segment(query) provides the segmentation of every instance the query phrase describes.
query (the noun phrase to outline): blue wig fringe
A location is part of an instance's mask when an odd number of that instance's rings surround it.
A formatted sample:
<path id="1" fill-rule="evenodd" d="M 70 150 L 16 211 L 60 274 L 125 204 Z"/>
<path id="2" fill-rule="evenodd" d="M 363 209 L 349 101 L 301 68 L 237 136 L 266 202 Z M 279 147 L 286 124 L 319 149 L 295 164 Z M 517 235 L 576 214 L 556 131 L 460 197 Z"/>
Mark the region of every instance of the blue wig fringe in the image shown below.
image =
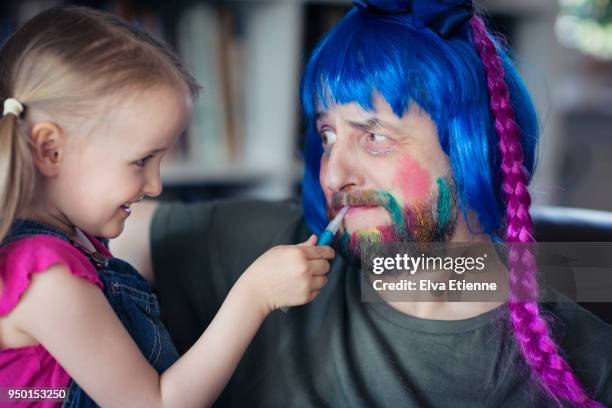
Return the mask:
<path id="1" fill-rule="evenodd" d="M 500 189 L 498 140 L 495 132 L 484 70 L 480 59 L 472 43 L 468 23 L 453 38 L 445 39 L 427 29 L 419 29 L 412 27 L 410 15 L 394 16 L 377 16 L 354 8 L 319 42 L 306 65 L 301 84 L 301 100 L 307 124 L 304 152 L 305 170 L 302 186 L 304 214 L 309 227 L 317 234 L 322 232 L 327 222 L 324 197 L 319 181 L 320 160 L 323 150 L 315 125 L 317 111 L 335 104 L 356 103 L 365 110 L 374 110 L 373 97 L 375 91 L 388 102 L 397 116 L 403 116 L 412 101 L 422 107 L 436 124 L 442 149 L 449 157 L 456 183 L 459 205 L 464 215 L 469 208 L 476 212 L 482 231 L 493 237 L 502 226 L 505 209 Z M 538 125 L 534 108 L 525 86 L 505 51 L 497 44 L 499 54 L 503 60 L 517 122 L 522 132 L 522 143 L 527 171 L 533 174 L 538 137 Z"/>

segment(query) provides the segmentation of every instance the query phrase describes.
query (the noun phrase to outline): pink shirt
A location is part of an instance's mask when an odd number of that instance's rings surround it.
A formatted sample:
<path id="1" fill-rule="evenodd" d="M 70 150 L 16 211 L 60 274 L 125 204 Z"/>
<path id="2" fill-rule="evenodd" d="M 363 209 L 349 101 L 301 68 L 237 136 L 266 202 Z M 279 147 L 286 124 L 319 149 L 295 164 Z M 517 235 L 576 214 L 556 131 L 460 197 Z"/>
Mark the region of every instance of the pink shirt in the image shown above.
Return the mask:
<path id="1" fill-rule="evenodd" d="M 0 251 L 0 316 L 7 315 L 18 303 L 21 296 L 29 285 L 32 274 L 43 271 L 55 264 L 64 264 L 71 273 L 103 288 L 103 284 L 99 278 L 95 269 L 87 257 L 65 240 L 49 235 L 36 235 L 15 241 L 3 247 Z M 22 388 L 26 387 L 43 388 L 59 388 L 68 386 L 70 379 L 68 374 L 42 345 L 36 345 L 0 350 L 0 388 Z M 61 406 L 60 402 L 34 402 L 14 404 L 0 402 L 0 406 L 41 407 L 52 407 Z M 103 248 L 96 240 L 92 240 L 100 252 Z"/>

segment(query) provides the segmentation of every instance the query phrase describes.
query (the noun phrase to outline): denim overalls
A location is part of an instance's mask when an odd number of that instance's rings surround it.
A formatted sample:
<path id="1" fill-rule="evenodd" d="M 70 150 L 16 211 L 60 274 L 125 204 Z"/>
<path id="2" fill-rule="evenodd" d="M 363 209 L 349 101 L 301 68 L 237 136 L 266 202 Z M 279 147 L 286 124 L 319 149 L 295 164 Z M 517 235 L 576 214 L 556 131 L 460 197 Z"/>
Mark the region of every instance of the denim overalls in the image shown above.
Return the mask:
<path id="1" fill-rule="evenodd" d="M 3 245 L 21 238 L 42 234 L 51 235 L 65 240 L 75 245 L 75 251 L 79 251 L 85 254 L 96 268 L 98 275 L 104 286 L 104 294 L 115 312 L 133 339 L 149 362 L 160 374 L 172 365 L 179 357 L 167 331 L 160 320 L 160 311 L 156 295 L 152 293 L 148 282 L 130 265 L 126 262 L 116 258 L 110 258 L 99 253 L 91 254 L 76 244 L 63 232 L 50 226 L 27 220 L 18 220 L 13 225 L 7 236 L 3 241 Z M 66 399 L 61 408 L 74 407 L 94 407 L 98 405 L 71 379 L 67 401 Z M 115 391 L 121 393 L 121 389 Z M 96 352 L 92 350 L 86 352 Z"/>

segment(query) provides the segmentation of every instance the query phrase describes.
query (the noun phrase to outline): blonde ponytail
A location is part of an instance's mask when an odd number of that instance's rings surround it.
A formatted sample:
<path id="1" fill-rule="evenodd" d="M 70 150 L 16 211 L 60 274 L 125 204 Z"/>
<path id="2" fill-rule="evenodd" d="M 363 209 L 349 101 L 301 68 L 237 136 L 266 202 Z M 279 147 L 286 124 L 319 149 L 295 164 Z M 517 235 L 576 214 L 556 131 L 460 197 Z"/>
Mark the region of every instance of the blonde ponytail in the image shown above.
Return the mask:
<path id="1" fill-rule="evenodd" d="M 20 208 L 25 208 L 31 203 L 36 181 L 35 171 L 27 137 L 19 130 L 19 118 L 13 114 L 6 114 L 0 118 L 0 241 L 4 239 L 11 225 L 17 216 Z"/>

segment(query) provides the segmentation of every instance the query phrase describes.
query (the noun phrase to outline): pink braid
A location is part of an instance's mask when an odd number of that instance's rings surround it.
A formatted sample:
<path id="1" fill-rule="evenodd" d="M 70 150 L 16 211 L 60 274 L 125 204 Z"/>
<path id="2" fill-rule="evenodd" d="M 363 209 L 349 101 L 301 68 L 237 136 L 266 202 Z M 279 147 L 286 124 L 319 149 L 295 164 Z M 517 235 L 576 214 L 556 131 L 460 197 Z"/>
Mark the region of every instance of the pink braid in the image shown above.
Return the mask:
<path id="1" fill-rule="evenodd" d="M 523 153 L 520 141 L 520 133 L 511 103 L 502 62 L 481 18 L 475 15 L 470 19 L 473 41 L 483 63 L 486 75 L 491 107 L 495 120 L 495 128 L 498 135 L 501 156 L 502 190 L 507 204 L 505 221 L 506 225 L 505 242 L 509 243 L 508 260 L 508 267 L 510 275 L 510 297 L 508 306 L 511 323 L 520 351 L 546 393 L 561 407 L 560 399 L 568 400 L 576 407 L 605 407 L 590 398 L 564 358 L 559 353 L 558 347 L 552 338 L 547 323 L 540 314 L 537 299 L 539 288 L 536 275 L 537 267 L 533 256 L 526 243 L 535 242 L 532 234 L 533 226 L 529 210 L 531 199 L 527 188 L 528 180 L 528 172 L 523 163 Z"/>

